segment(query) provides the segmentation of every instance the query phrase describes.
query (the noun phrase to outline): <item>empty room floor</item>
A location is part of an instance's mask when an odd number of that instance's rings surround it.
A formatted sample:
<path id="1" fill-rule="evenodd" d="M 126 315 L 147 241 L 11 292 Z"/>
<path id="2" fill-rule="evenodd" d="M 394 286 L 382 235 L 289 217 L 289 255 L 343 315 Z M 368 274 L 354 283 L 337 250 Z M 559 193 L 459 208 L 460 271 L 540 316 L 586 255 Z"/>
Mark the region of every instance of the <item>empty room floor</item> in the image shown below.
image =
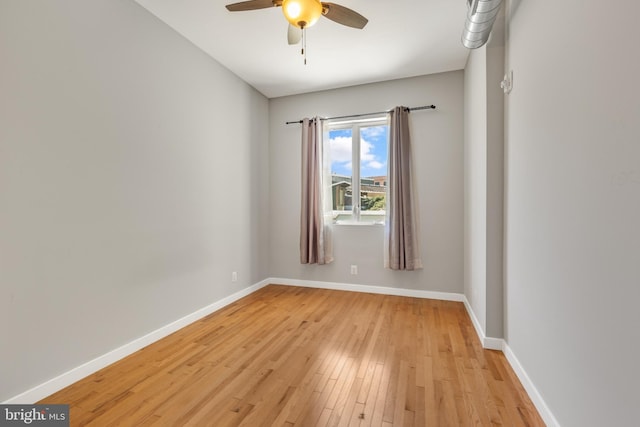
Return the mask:
<path id="1" fill-rule="evenodd" d="M 386 426 L 540 426 L 544 424 L 502 353 L 483 349 L 462 303 L 446 301 L 276 285 L 269 285 L 52 395 L 39 403 L 70 403 L 71 426 L 145 426 Z"/>

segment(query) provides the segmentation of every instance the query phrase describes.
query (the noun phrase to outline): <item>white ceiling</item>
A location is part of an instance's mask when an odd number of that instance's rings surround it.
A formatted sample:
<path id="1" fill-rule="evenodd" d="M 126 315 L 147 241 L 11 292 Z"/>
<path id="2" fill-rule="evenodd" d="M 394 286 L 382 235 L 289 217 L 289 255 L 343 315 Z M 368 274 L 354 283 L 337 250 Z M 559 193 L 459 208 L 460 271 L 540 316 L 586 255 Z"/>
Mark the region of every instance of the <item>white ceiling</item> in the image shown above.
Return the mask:
<path id="1" fill-rule="evenodd" d="M 136 0 L 137 2 L 269 98 L 341 87 L 462 69 L 465 64 L 468 52 L 461 44 L 460 39 L 466 15 L 466 0 L 337 0 L 333 1 L 356 11 L 369 19 L 367 26 L 361 30 L 343 26 L 323 17 L 307 31 L 307 66 L 304 65 L 299 46 L 289 46 L 286 38 L 288 25 L 279 7 L 243 12 L 228 12 L 224 5 L 235 0 Z"/>

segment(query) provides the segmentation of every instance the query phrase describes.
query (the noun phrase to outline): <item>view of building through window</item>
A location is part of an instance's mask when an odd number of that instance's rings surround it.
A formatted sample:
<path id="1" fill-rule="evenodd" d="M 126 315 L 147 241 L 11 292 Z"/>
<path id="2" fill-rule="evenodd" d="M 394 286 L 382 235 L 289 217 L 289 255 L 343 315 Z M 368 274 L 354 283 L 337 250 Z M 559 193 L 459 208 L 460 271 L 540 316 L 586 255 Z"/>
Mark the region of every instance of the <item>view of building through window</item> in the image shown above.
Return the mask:
<path id="1" fill-rule="evenodd" d="M 387 170 L 387 153 L 389 130 L 386 116 L 356 121 L 344 121 L 337 123 L 328 123 L 325 127 L 329 141 L 330 171 L 331 177 L 332 215 L 334 222 L 342 222 L 355 221 L 361 222 L 384 223 L 386 210 Z"/>

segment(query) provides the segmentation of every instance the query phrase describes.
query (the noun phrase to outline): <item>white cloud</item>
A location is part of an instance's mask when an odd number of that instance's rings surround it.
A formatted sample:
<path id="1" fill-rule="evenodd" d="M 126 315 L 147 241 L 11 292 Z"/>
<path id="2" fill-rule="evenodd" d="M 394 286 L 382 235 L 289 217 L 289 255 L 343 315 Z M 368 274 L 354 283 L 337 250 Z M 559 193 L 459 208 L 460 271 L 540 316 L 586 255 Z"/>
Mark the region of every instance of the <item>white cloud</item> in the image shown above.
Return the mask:
<path id="1" fill-rule="evenodd" d="M 340 137 L 331 138 L 329 142 L 330 148 L 331 158 L 332 162 L 342 163 L 351 162 L 352 158 L 352 141 L 351 137 L 338 136 Z"/>
<path id="2" fill-rule="evenodd" d="M 370 138 L 375 138 L 384 134 L 385 132 L 386 127 L 384 126 L 377 126 L 373 127 L 369 127 L 363 128 L 361 130 L 361 134 L 363 137 Z"/>
<path id="3" fill-rule="evenodd" d="M 352 169 L 352 138 L 345 136 L 338 136 L 329 140 L 329 143 L 332 163 L 339 164 L 340 166 L 350 170 Z M 361 138 L 360 147 L 360 155 L 362 164 L 367 167 L 374 169 L 382 169 L 386 167 L 386 164 L 381 162 L 373 152 L 374 144 L 370 142 L 365 138 Z M 367 128 L 370 129 L 377 129 L 375 128 Z"/>
<path id="4" fill-rule="evenodd" d="M 367 141 L 363 138 L 361 139 L 360 150 L 361 162 L 366 162 L 375 160 L 375 156 L 371 151 L 373 147 L 373 144 Z"/>

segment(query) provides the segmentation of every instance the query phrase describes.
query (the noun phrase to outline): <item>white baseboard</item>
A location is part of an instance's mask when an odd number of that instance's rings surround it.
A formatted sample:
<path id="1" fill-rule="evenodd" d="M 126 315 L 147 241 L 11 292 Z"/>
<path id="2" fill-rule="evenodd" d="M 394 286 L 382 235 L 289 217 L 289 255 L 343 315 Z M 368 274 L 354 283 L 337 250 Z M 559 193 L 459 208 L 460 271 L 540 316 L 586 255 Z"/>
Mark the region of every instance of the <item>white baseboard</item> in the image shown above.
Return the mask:
<path id="1" fill-rule="evenodd" d="M 143 348 L 198 320 L 248 295 L 269 284 L 269 280 L 263 280 L 198 310 L 109 352 L 85 363 L 16 396 L 2 403 L 5 404 L 32 404 L 117 361 Z"/>
<path id="2" fill-rule="evenodd" d="M 470 318 L 483 347 L 483 348 L 487 349 L 496 350 L 502 350 L 503 346 L 504 340 L 500 338 L 487 337 L 469 302 L 463 294 L 463 301 L 467 312 Z"/>
<path id="3" fill-rule="evenodd" d="M 387 287 L 366 285 L 350 284 L 333 282 L 315 281 L 281 278 L 270 278 L 266 280 L 272 284 L 280 284 L 285 285 L 347 291 L 369 293 L 388 295 L 401 296 L 441 300 L 463 302 L 464 300 L 464 295 L 456 293 L 441 292 L 435 291 L 414 290 L 410 289 Z"/>
<path id="4" fill-rule="evenodd" d="M 472 321 L 472 323 L 482 344 L 483 348 L 502 351 L 530 398 L 540 415 L 548 427 L 560 427 L 560 425 L 542 398 L 539 392 L 531 380 L 515 355 L 504 339 L 486 337 L 483 329 L 465 295 L 464 300 L 465 307 Z"/>
<path id="5" fill-rule="evenodd" d="M 545 423 L 549 427 L 560 427 L 560 424 L 551 411 L 535 386 L 511 349 L 508 344 L 504 341 L 502 350 L 505 356 L 533 403 Z"/>
<path id="6" fill-rule="evenodd" d="M 501 352 L 504 342 L 504 340 L 500 338 L 486 337 L 486 336 L 482 339 L 483 347 L 483 348 L 493 350 L 500 350 Z"/>

